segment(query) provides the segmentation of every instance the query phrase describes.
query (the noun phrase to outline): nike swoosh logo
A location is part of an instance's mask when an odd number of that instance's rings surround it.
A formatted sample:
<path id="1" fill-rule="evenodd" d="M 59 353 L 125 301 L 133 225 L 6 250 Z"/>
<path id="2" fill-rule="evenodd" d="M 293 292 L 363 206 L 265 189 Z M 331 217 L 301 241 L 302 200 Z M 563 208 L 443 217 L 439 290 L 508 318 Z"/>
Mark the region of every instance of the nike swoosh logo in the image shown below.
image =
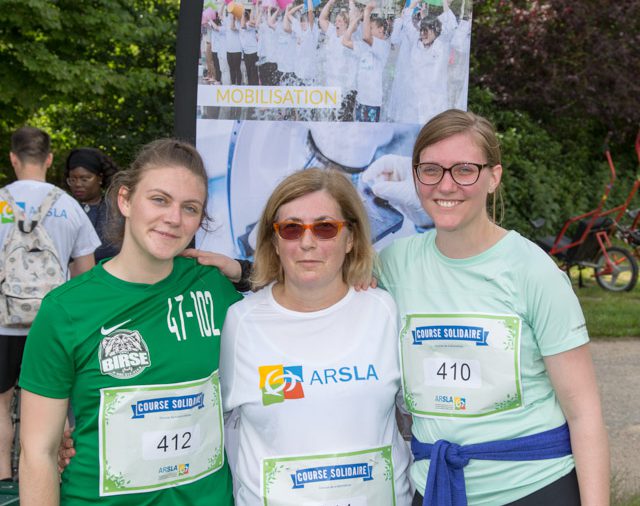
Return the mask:
<path id="1" fill-rule="evenodd" d="M 101 335 L 106 336 L 123 326 L 131 321 L 131 319 L 129 319 L 114 326 L 107 329 L 104 328 L 104 325 L 101 329 Z"/>

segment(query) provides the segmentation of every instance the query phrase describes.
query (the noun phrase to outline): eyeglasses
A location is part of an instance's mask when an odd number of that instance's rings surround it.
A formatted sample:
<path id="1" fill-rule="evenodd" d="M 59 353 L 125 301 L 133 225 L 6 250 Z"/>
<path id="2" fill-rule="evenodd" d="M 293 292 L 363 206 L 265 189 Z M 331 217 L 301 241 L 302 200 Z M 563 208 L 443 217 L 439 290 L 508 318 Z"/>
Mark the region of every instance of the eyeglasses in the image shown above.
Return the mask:
<path id="1" fill-rule="evenodd" d="M 447 168 L 436 163 L 428 162 L 415 165 L 415 171 L 417 179 L 423 184 L 428 185 L 437 185 L 443 178 L 445 173 L 449 172 L 454 182 L 461 186 L 467 186 L 472 185 L 478 181 L 481 170 L 489 165 L 487 164 L 480 164 L 469 162 L 455 164 Z"/>
<path id="2" fill-rule="evenodd" d="M 336 237 L 347 222 L 345 221 L 324 220 L 306 224 L 291 221 L 287 221 L 273 224 L 274 229 L 283 240 L 296 240 L 302 237 L 306 229 L 310 230 L 317 239 L 326 240 Z"/>
<path id="3" fill-rule="evenodd" d="M 84 184 L 82 185 L 89 183 L 94 180 L 96 176 L 94 175 L 90 175 L 92 176 L 84 176 L 76 178 L 74 177 L 70 177 L 66 179 L 67 184 L 69 185 Z"/>

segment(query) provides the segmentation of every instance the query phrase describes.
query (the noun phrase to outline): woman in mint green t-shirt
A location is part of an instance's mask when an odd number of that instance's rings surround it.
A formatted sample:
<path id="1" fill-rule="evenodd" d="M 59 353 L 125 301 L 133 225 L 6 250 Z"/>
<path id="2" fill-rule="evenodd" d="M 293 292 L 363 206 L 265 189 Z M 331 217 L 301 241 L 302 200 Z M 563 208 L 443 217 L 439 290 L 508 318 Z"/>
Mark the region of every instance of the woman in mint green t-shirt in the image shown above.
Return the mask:
<path id="1" fill-rule="evenodd" d="M 609 452 L 584 319 L 569 280 L 542 250 L 516 232 L 503 229 L 489 215 L 486 203 L 498 193 L 502 174 L 499 143 L 492 125 L 485 119 L 469 112 L 450 110 L 435 116 L 419 133 L 413 152 L 413 179 L 422 207 L 434 219 L 435 231 L 399 240 L 381 253 L 380 281 L 394 296 L 404 323 L 400 335 L 403 390 L 407 407 L 413 416 L 412 447 L 415 459 L 410 475 L 417 490 L 413 505 L 467 504 L 478 505 L 607 505 L 609 500 Z"/>
<path id="2" fill-rule="evenodd" d="M 21 375 L 22 397 L 20 500 L 24 506 L 105 504 L 110 505 L 233 505 L 231 478 L 223 447 L 223 423 L 218 374 L 220 335 L 227 308 L 241 297 L 217 269 L 198 265 L 195 259 L 176 257 L 190 243 L 206 212 L 207 178 L 202 159 L 193 147 L 173 139 L 156 141 L 144 147 L 129 170 L 117 173 L 109 192 L 115 231 L 123 243 L 120 253 L 48 294 L 28 336 Z M 70 403 L 76 418 L 74 437 L 78 453 L 59 479 L 56 456 Z"/>

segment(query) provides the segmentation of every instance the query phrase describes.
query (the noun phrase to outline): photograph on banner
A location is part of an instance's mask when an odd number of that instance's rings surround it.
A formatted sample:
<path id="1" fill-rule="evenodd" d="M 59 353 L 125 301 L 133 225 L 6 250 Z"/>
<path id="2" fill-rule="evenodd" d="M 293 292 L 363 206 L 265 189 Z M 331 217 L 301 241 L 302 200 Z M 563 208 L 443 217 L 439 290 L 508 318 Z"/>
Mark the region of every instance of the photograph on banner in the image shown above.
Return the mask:
<path id="1" fill-rule="evenodd" d="M 339 170 L 357 187 L 370 219 L 372 239 L 376 248 L 383 247 L 395 238 L 430 229 L 433 223 L 421 206 L 413 185 L 411 161 L 411 150 L 420 125 L 396 124 L 327 123 L 277 121 L 272 122 L 260 121 L 201 120 L 197 122 L 197 146 L 204 159 L 209 179 L 209 220 L 196 235 L 196 244 L 199 249 L 219 252 L 237 258 L 252 258 L 256 243 L 257 223 L 268 197 L 282 179 L 296 171 L 315 167 Z"/>
<path id="2" fill-rule="evenodd" d="M 472 0 L 216 0 L 205 0 L 201 21 L 201 48 L 198 85 L 198 119 L 333 122 L 385 122 L 423 124 L 436 114 L 451 107 L 465 109 L 467 100 L 472 8 Z"/>

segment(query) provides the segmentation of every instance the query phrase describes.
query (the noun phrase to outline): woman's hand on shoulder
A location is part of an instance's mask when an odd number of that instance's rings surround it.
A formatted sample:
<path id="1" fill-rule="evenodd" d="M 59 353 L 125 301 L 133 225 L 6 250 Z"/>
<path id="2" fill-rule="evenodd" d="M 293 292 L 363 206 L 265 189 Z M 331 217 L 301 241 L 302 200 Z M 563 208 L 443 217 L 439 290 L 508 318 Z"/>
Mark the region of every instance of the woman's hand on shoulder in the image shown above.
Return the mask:
<path id="1" fill-rule="evenodd" d="M 217 267 L 230 281 L 235 283 L 240 281 L 242 274 L 242 267 L 238 261 L 223 254 L 191 248 L 188 248 L 180 255 L 189 258 L 195 258 L 202 265 Z"/>
<path id="2" fill-rule="evenodd" d="M 370 288 L 375 288 L 379 285 L 376 278 L 372 276 L 368 281 L 361 281 L 354 284 L 354 289 L 357 291 L 365 291 L 369 289 Z"/>

